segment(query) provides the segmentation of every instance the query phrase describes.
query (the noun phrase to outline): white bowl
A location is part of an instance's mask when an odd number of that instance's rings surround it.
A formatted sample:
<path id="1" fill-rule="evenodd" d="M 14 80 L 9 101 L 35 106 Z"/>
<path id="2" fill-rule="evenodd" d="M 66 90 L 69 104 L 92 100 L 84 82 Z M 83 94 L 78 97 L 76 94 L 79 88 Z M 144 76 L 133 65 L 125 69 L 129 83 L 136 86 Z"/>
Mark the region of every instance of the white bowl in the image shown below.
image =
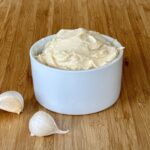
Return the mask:
<path id="1" fill-rule="evenodd" d="M 50 67 L 40 63 L 35 57 L 39 53 L 43 50 L 44 45 L 53 38 L 53 36 L 49 36 L 40 40 L 33 45 L 30 50 L 30 58 L 31 62 L 32 74 L 34 88 L 35 96 L 37 100 L 41 105 L 50 110 L 56 112 L 63 114 L 76 115 L 80 115 L 94 113 L 105 109 L 109 107 L 115 103 L 119 97 L 121 84 L 122 68 L 123 54 L 123 50 L 121 50 L 119 56 L 114 60 L 110 63 L 98 68 L 89 70 L 74 71 L 64 70 L 59 69 Z M 109 36 L 103 35 L 106 39 L 110 41 L 115 40 Z M 119 47 L 122 45 L 116 41 L 115 46 Z"/>

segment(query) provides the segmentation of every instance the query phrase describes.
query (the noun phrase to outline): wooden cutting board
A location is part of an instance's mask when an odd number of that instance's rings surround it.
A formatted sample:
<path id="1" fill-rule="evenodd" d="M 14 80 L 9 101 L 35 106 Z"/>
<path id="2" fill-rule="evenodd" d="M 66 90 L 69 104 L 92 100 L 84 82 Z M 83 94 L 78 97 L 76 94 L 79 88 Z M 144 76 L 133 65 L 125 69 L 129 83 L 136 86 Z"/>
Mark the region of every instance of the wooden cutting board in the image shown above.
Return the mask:
<path id="1" fill-rule="evenodd" d="M 0 92 L 11 90 L 16 90 L 22 93 L 25 99 L 25 107 L 23 113 L 19 115 L 6 112 L 0 110 L 0 150 L 102 150 L 150 150 L 150 0 L 0 0 Z M 29 57 L 29 49 L 34 42 L 50 34 L 56 33 L 60 28 L 78 28 L 83 27 L 106 34 L 118 39 L 126 48 L 125 52 L 124 63 L 122 89 L 121 94 L 117 103 L 109 109 L 95 114 L 82 116 L 70 116 L 54 113 L 45 109 L 37 103 L 34 96 Z M 28 122 L 31 116 L 38 110 L 44 110 L 53 116 L 61 129 L 70 129 L 69 133 L 65 135 L 54 135 L 47 137 L 31 137 L 28 128 Z"/>

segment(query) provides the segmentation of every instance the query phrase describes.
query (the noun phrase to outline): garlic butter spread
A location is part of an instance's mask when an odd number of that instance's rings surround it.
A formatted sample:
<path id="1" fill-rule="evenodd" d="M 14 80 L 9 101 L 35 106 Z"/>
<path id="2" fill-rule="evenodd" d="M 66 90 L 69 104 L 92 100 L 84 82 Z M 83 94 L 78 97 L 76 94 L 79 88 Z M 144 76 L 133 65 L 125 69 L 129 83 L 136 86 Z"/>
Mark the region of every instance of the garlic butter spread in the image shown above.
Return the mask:
<path id="1" fill-rule="evenodd" d="M 56 68 L 64 69 L 69 70 L 85 70 L 99 67 L 109 63 L 117 57 L 119 53 L 119 48 L 116 48 L 113 44 L 113 43 L 108 42 L 100 33 L 92 31 L 88 31 L 88 30 L 82 28 L 78 28 L 78 29 L 71 30 L 65 29 L 60 30 L 57 34 L 55 34 L 54 38 L 46 44 L 41 54 L 38 55 L 37 58 L 40 62 L 49 66 Z"/>

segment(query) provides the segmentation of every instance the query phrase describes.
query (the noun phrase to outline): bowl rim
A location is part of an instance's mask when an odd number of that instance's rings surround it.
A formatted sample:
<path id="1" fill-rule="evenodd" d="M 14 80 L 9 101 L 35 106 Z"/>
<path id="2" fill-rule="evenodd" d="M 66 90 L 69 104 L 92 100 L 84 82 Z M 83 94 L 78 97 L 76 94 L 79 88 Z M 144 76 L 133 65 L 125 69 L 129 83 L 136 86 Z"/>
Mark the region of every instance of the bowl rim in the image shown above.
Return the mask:
<path id="1" fill-rule="evenodd" d="M 123 56 L 124 52 L 124 49 L 120 50 L 119 55 L 112 61 L 107 64 L 105 64 L 105 65 L 90 69 L 84 70 L 68 70 L 64 69 L 56 68 L 40 63 L 35 57 L 33 53 L 33 49 L 36 45 L 45 40 L 49 38 L 52 38 L 55 34 L 51 35 L 49 35 L 39 40 L 34 43 L 33 44 L 30 49 L 29 56 L 30 54 L 30 63 L 32 60 L 36 62 L 36 64 L 46 69 L 56 71 L 62 72 L 75 73 L 91 72 L 101 70 L 103 70 L 111 66 L 115 63 L 119 61 Z M 109 41 L 111 41 L 115 40 L 115 44 L 121 47 L 123 47 L 119 41 L 107 35 L 103 34 L 100 34 Z"/>

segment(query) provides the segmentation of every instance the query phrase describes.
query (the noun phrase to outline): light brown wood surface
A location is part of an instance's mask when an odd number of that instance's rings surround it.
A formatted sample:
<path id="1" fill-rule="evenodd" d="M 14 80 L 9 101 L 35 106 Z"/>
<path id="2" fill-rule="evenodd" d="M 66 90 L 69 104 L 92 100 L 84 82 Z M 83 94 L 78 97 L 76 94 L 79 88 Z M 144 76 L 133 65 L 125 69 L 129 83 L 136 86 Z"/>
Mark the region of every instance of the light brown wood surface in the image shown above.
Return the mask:
<path id="1" fill-rule="evenodd" d="M 0 110 L 0 150 L 150 150 L 150 0 L 0 0 L 0 92 L 11 90 L 16 90 L 22 93 L 25 99 L 25 107 L 23 113 L 19 115 L 6 112 Z M 78 28 L 83 27 L 106 34 L 118 39 L 126 48 L 125 51 L 122 88 L 121 94 L 117 103 L 109 109 L 95 114 L 82 116 L 71 116 L 63 115 L 51 112 L 45 109 L 37 103 L 34 96 L 29 57 L 29 50 L 32 44 L 41 38 L 54 33 L 63 28 Z M 31 116 L 38 110 L 44 110 L 54 117 L 60 128 L 65 129 L 70 129 L 69 133 L 65 135 L 54 135 L 47 137 L 31 137 L 28 128 L 28 122 Z"/>

